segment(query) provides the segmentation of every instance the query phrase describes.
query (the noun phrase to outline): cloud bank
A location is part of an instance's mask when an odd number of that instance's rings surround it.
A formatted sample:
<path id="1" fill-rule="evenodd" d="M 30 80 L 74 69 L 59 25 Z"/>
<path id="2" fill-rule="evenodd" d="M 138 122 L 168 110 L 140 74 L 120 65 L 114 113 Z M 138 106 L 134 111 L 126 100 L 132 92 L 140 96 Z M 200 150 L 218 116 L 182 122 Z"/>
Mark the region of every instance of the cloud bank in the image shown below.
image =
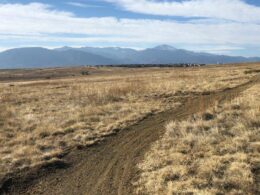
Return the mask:
<path id="1" fill-rule="evenodd" d="M 249 22 L 260 23 L 260 7 L 248 4 L 244 1 L 240 0 L 185 0 L 180 2 L 176 1 L 166 1 L 144 0 L 104 0 L 108 2 L 114 3 L 126 10 L 138 13 L 156 15 L 178 16 L 185 17 L 198 17 L 213 18 L 229 20 L 241 22 Z"/>
<path id="2" fill-rule="evenodd" d="M 260 45 L 260 25 L 254 22 L 257 18 L 246 17 L 242 20 L 251 20 L 247 23 L 234 21 L 235 19 L 231 21 L 211 19 L 188 20 L 184 22 L 180 22 L 176 20 L 164 19 L 128 19 L 126 18 L 118 19 L 114 17 L 98 17 L 84 18 L 76 16 L 75 13 L 58 10 L 50 5 L 40 3 L 18 4 L 8 4 L 0 4 L 0 16 L 1 20 L 0 27 L 0 42 L 3 46 L 6 42 L 14 43 L 29 44 L 27 45 L 38 43 L 44 45 L 48 45 L 48 43 L 64 45 L 86 45 L 89 43 L 94 43 L 98 45 L 104 45 L 109 44 L 139 47 L 145 45 L 154 45 L 164 43 L 175 45 L 177 44 L 190 45 L 214 45 L 221 47 L 229 48 Z M 123 0 L 108 0 L 126 7 L 133 3 L 129 9 L 134 10 L 142 4 L 152 4 L 147 7 L 147 12 L 151 11 L 158 6 L 162 7 L 157 10 L 166 9 L 166 5 L 170 4 L 168 9 L 175 9 L 175 5 L 187 7 L 190 3 L 207 2 L 202 0 L 188 1 L 183 3 L 159 3 L 155 1 L 139 0 L 141 1 Z M 233 0 L 228 0 L 231 2 L 239 2 L 243 4 L 241 1 Z M 228 2 L 224 0 L 219 0 L 216 2 Z M 204 15 L 211 13 L 205 10 Z"/>

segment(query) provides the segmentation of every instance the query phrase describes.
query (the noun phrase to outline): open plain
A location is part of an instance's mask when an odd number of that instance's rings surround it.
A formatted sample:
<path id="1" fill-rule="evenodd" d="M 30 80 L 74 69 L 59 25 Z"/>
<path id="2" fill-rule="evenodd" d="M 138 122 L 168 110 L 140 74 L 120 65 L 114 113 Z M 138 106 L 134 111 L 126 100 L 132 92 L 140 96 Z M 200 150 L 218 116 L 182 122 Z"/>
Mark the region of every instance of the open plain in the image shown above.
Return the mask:
<path id="1" fill-rule="evenodd" d="M 105 68 L 89 67 L 21 70 L 0 70 L 0 193 L 7 194 L 152 194 L 193 193 L 213 194 L 218 193 L 257 193 L 259 178 L 259 93 L 259 63 L 183 68 Z M 237 181 L 241 176 L 243 180 Z"/>

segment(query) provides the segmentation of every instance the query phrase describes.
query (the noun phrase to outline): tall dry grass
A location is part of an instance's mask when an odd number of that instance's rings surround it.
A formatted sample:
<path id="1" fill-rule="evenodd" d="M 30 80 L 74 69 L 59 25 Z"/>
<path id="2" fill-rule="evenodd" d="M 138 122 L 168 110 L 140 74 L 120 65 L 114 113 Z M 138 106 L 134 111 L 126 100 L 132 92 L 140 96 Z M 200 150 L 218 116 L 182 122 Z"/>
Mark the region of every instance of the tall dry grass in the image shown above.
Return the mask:
<path id="1" fill-rule="evenodd" d="M 146 155 L 144 161 L 139 164 L 139 168 L 141 171 L 141 176 L 138 182 L 135 184 L 137 188 L 137 193 L 152 194 L 256 194 L 259 189 L 259 176 L 255 168 L 259 169 L 260 157 L 260 84 L 259 84 L 247 90 L 241 96 L 228 103 L 222 104 L 218 104 L 213 108 L 204 113 L 195 115 L 186 121 L 167 123 L 165 135 L 153 145 L 151 149 Z"/>
<path id="2" fill-rule="evenodd" d="M 95 143 L 101 140 L 106 136 L 117 132 L 118 130 L 137 122 L 149 114 L 171 109 L 179 104 L 180 95 L 189 95 L 189 93 L 217 90 L 238 85 L 249 80 L 256 73 L 244 74 L 245 70 L 249 70 L 260 67 L 257 63 L 256 65 L 247 65 L 239 67 L 220 67 L 181 69 L 160 69 L 156 68 L 148 69 L 110 69 L 105 71 L 108 73 L 96 74 L 91 76 L 54 80 L 32 81 L 0 83 L 0 159 L 0 178 L 9 173 L 19 170 L 52 162 L 61 159 L 65 150 L 75 147 L 87 146 Z"/>

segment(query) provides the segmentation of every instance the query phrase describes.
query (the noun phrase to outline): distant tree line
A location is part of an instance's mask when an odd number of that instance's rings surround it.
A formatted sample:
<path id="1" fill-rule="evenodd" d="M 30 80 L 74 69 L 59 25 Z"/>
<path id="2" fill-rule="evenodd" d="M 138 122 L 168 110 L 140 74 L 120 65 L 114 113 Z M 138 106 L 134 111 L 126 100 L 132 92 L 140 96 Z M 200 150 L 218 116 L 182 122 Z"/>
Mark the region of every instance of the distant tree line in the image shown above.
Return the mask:
<path id="1" fill-rule="evenodd" d="M 206 66 L 206 64 L 202 64 L 186 63 L 180 63 L 176 64 L 128 64 L 112 65 L 99 65 L 94 67 L 122 67 L 133 68 L 137 68 L 154 67 L 197 67 Z"/>

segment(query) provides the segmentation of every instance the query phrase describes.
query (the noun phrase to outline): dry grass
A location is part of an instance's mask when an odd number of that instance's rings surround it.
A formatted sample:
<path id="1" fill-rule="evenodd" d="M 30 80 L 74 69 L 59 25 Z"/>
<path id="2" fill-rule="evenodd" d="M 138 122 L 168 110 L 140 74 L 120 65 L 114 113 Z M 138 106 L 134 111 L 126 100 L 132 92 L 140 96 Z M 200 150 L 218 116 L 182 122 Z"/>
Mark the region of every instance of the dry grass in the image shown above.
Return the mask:
<path id="1" fill-rule="evenodd" d="M 70 78 L 67 79 L 0 83 L 0 159 L 0 177 L 12 172 L 18 170 L 52 162 L 61 158 L 64 150 L 79 146 L 79 147 L 91 145 L 102 139 L 107 135 L 112 134 L 125 127 L 137 122 L 150 113 L 155 113 L 170 109 L 179 104 L 175 96 L 180 92 L 184 93 L 210 91 L 238 85 L 250 79 L 256 73 L 244 74 L 245 71 L 258 68 L 258 64 L 254 65 L 237 67 L 233 66 L 227 67 L 217 67 L 189 69 L 107 69 L 101 75 L 97 74 L 91 76 Z"/>
<path id="2" fill-rule="evenodd" d="M 147 153 L 143 162 L 138 165 L 142 173 L 140 179 L 136 184 L 138 193 L 157 194 L 254 194 L 257 187 L 254 172 L 254 167 L 259 167 L 260 159 L 260 84 L 257 85 L 247 90 L 239 97 L 228 103 L 222 104 L 218 104 L 212 109 L 205 113 L 196 115 L 185 121 L 168 123 L 166 127 L 166 132 L 164 136 L 152 146 L 151 150 Z"/>

